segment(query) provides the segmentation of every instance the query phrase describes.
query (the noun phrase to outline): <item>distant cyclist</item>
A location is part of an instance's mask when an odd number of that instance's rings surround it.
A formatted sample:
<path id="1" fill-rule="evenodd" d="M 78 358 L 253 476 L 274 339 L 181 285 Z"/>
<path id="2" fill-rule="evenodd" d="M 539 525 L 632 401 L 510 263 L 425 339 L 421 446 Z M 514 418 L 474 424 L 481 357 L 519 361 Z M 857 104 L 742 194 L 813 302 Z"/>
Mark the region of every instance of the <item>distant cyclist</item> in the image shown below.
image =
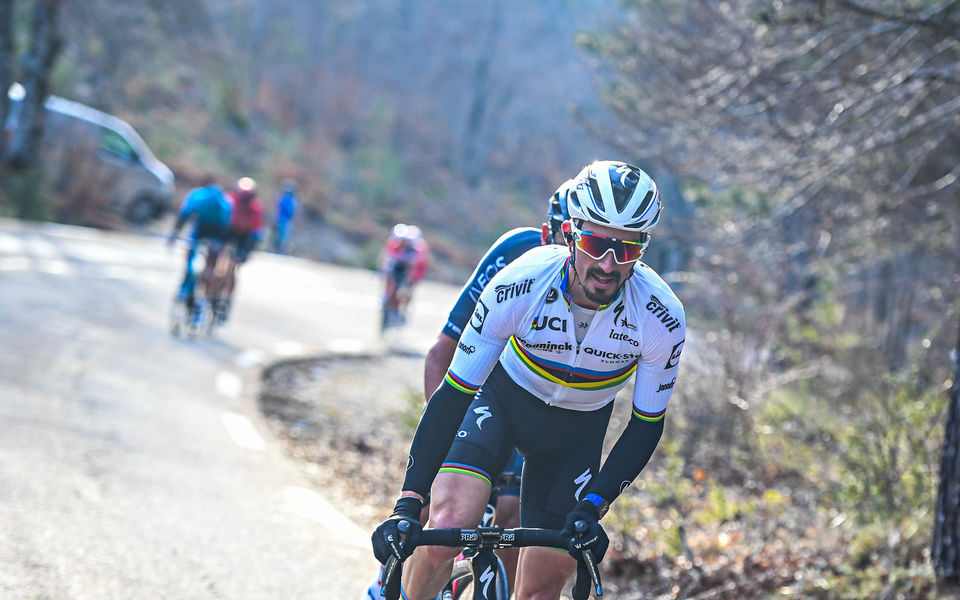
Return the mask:
<path id="1" fill-rule="evenodd" d="M 227 225 L 230 221 L 231 205 L 212 175 L 204 178 L 201 186 L 190 190 L 185 197 L 171 232 L 168 237 L 168 245 L 172 245 L 182 227 L 188 222 L 192 222 L 193 226 L 188 237 L 189 246 L 186 255 L 185 272 L 177 294 L 177 302 L 185 302 L 191 313 L 192 324 L 197 325 L 202 315 L 202 306 L 195 293 L 197 278 L 197 274 L 193 272 L 193 263 L 201 244 L 205 244 L 207 249 L 204 269 L 199 278 L 204 287 L 204 297 L 207 292 L 206 288 L 218 256 L 222 249 L 227 235 Z"/>
<path id="2" fill-rule="evenodd" d="M 640 260 L 663 209 L 656 184 L 642 169 L 619 161 L 597 161 L 580 171 L 568 196 L 569 217 L 561 226 L 566 247 L 553 245 L 533 249 L 502 269 L 482 291 L 442 384 L 431 397 L 413 439 L 401 493 L 393 513 L 372 535 L 374 554 L 383 563 L 391 556 L 405 561 L 402 583 L 403 598 L 424 600 L 435 597 L 449 577 L 456 550 L 440 547 L 416 548 L 421 507 L 430 493 L 432 527 L 473 527 L 480 520 L 492 485 L 514 446 L 524 455 L 521 522 L 524 527 L 560 528 L 572 538 L 575 521 L 584 521 L 588 530 L 562 553 L 545 547 L 521 549 L 515 594 L 519 600 L 558 598 L 563 585 L 576 567 L 580 583 L 586 576 L 582 553 L 589 549 L 601 561 L 609 542 L 599 522 L 609 507 L 645 467 L 662 435 L 666 408 L 675 385 L 686 330 L 683 306 L 666 283 Z M 603 443 L 616 394 L 633 379 L 632 416 L 601 466 Z M 412 533 L 405 544 L 399 544 L 398 522 L 408 521 Z M 577 585 L 573 598 L 586 599 L 589 590 Z"/>
<path id="3" fill-rule="evenodd" d="M 235 189 L 229 194 L 232 208 L 227 235 L 227 242 L 230 247 L 229 264 L 224 284 L 222 299 L 223 304 L 218 312 L 223 322 L 228 318 L 236 283 L 237 272 L 240 265 L 245 263 L 256 246 L 263 236 L 264 218 L 264 206 L 257 196 L 257 184 L 251 177 L 241 177 L 237 182 Z"/>
<path id="4" fill-rule="evenodd" d="M 381 268 L 385 278 L 385 296 L 384 300 L 385 318 L 392 310 L 402 323 L 405 318 L 406 313 L 414 288 L 424 277 L 429 265 L 429 248 L 418 226 L 398 223 L 393 229 L 381 253 Z"/>
<path id="5" fill-rule="evenodd" d="M 297 183 L 292 179 L 285 179 L 282 190 L 275 200 L 274 215 L 274 225 L 273 250 L 278 253 L 285 253 L 288 244 L 291 231 L 291 223 L 297 211 L 298 200 L 297 195 Z"/>
<path id="6" fill-rule="evenodd" d="M 572 185 L 572 180 L 561 185 L 548 200 L 547 222 L 543 223 L 540 229 L 529 227 L 516 228 L 505 233 L 488 249 L 461 290 L 444 326 L 425 358 L 424 373 L 424 392 L 427 399 L 440 386 L 454 356 L 460 336 L 470 320 L 480 294 L 495 275 L 508 264 L 529 250 L 544 244 L 563 244 L 561 225 L 567 218 L 567 195 Z M 505 528 L 517 527 L 520 523 L 520 489 L 519 484 L 523 463 L 522 457 L 514 450 L 501 475 L 496 500 L 496 524 Z M 496 551 L 507 572 L 509 589 L 513 590 L 519 549 L 512 548 Z M 381 580 L 378 576 L 368 588 L 367 598 L 378 599 Z M 425 522 L 429 515 L 427 503 L 421 515 L 421 522 Z"/>

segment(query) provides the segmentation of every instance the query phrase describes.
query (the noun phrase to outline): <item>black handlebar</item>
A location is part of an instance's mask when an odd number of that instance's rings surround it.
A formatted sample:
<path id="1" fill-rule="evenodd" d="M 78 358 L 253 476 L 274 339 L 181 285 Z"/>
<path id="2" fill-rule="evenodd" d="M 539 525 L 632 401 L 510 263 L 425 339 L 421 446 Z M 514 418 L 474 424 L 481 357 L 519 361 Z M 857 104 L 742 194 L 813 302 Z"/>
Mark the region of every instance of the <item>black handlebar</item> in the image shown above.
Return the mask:
<path id="1" fill-rule="evenodd" d="M 567 550 L 572 538 L 560 534 L 560 530 L 532 528 L 505 529 L 498 527 L 479 527 L 475 529 L 444 528 L 428 529 L 422 530 L 416 540 L 418 546 L 437 546 L 488 549 L 523 547 L 550 547 Z M 603 592 L 598 566 L 591 550 L 584 550 L 581 554 L 597 596 L 602 596 Z M 385 565 L 380 595 L 385 595 L 388 585 L 397 574 L 399 563 L 395 557 L 391 556 Z M 410 523 L 402 519 L 397 525 L 402 544 L 406 542 L 410 532 Z M 587 532 L 588 526 L 584 521 L 576 521 L 575 528 L 577 538 Z"/>

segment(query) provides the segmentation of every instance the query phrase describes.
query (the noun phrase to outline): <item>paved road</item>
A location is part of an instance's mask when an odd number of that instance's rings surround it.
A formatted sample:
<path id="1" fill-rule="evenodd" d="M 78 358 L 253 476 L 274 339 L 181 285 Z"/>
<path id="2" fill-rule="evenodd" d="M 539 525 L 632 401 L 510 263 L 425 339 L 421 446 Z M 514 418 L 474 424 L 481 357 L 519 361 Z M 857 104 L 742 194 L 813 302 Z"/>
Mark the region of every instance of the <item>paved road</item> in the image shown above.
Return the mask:
<path id="1" fill-rule="evenodd" d="M 0 220 L 0 599 L 358 599 L 374 569 L 367 535 L 330 506 L 283 454 L 260 423 L 253 399 L 258 367 L 283 356 L 321 352 L 361 352 L 380 348 L 375 325 L 379 283 L 375 274 L 259 253 L 243 271 L 232 321 L 213 338 L 175 339 L 166 330 L 167 311 L 181 266 L 181 251 L 169 252 L 158 238 Z M 457 290 L 425 282 L 414 303 L 408 344 L 422 352 L 432 341 Z"/>

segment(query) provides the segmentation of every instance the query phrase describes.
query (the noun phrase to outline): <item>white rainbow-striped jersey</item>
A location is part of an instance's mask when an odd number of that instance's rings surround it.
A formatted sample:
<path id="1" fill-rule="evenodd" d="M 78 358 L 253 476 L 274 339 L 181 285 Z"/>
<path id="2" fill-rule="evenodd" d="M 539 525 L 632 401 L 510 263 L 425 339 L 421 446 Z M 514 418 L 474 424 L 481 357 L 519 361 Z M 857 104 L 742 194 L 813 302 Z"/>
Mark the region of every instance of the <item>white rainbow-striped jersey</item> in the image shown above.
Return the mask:
<path id="1" fill-rule="evenodd" d="M 515 382 L 549 405 L 584 411 L 594 410 L 611 402 L 634 374 L 633 415 L 650 422 L 662 419 L 676 380 L 678 365 L 685 338 L 685 318 L 682 304 L 664 280 L 652 269 L 639 261 L 614 300 L 598 310 L 581 341 L 577 343 L 566 278 L 569 250 L 564 246 L 551 245 L 532 249 L 500 271 L 481 293 L 469 325 L 463 331 L 446 380 L 466 392 L 478 389 L 499 359 L 506 372 Z"/>

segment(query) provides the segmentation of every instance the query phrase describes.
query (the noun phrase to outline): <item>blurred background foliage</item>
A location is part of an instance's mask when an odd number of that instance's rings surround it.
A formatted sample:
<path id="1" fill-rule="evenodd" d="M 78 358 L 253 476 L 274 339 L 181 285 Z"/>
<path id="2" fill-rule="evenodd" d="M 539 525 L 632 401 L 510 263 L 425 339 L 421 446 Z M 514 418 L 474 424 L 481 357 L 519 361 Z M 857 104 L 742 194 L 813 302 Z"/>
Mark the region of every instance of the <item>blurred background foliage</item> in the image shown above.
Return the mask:
<path id="1" fill-rule="evenodd" d="M 648 168 L 663 188 L 667 209 L 647 259 L 677 290 L 687 309 L 690 334 L 665 436 L 652 464 L 612 512 L 615 567 L 661 597 L 923 598 L 936 594 L 929 552 L 948 393 L 955 377 L 948 355 L 958 332 L 960 233 L 960 2 L 939 0 L 619 0 L 474 1 L 447 3 L 424 0 L 191 0 L 92 0 L 62 5 L 63 52 L 56 64 L 52 91 L 119 115 L 134 124 L 186 189 L 204 172 L 255 176 L 268 191 L 286 176 L 299 179 L 306 208 L 292 250 L 305 256 L 371 268 L 389 226 L 400 220 L 422 225 L 437 259 L 433 277 L 460 282 L 489 243 L 508 228 L 541 223 L 546 199 L 557 185 L 595 158 L 616 157 Z M 26 45 L 26 7 L 15 21 L 16 43 Z"/>

